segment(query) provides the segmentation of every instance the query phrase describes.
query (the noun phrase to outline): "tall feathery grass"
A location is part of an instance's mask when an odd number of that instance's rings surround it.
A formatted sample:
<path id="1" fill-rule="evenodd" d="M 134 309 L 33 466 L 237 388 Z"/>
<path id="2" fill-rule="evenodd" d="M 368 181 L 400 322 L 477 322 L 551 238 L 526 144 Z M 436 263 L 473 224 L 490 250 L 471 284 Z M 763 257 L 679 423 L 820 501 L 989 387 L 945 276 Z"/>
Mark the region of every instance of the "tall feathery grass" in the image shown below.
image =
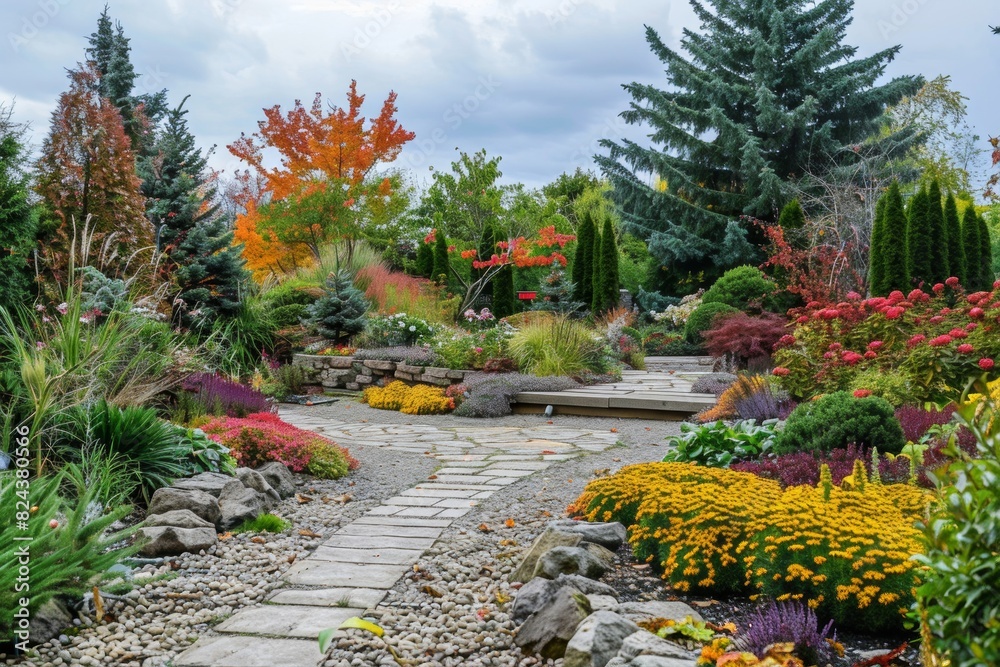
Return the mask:
<path id="1" fill-rule="evenodd" d="M 555 375 L 570 376 L 598 368 L 603 344 L 594 337 L 593 333 L 582 324 L 560 315 L 548 321 L 529 322 L 516 332 L 509 343 L 510 354 L 522 371 L 540 376 L 551 376 Z"/>

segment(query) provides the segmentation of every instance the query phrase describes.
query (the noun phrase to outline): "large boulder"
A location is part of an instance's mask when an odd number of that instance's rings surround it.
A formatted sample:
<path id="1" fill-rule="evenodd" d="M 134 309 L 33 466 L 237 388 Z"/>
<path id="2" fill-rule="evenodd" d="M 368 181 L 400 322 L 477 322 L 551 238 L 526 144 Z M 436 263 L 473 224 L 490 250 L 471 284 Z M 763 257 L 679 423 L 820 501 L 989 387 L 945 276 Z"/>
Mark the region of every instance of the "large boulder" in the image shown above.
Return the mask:
<path id="1" fill-rule="evenodd" d="M 217 498 L 203 491 L 192 489 L 183 489 L 171 487 L 156 489 L 151 499 L 148 508 L 148 514 L 162 515 L 176 510 L 189 510 L 202 519 L 215 525 L 220 517 L 220 510 Z"/>
<path id="2" fill-rule="evenodd" d="M 237 526 L 245 521 L 253 519 L 268 509 L 272 501 L 269 497 L 239 483 L 238 486 L 224 489 L 219 499 L 220 517 L 218 524 L 219 529 L 225 531 Z"/>
<path id="3" fill-rule="evenodd" d="M 564 658 L 564 667 L 606 667 L 607 663 L 617 656 L 624 640 L 631 635 L 641 630 L 635 623 L 613 612 L 601 610 L 594 613 L 581 622 L 567 645 Z"/>
<path id="4" fill-rule="evenodd" d="M 680 659 L 662 656 L 646 655 L 635 657 L 625 664 L 629 667 L 694 667 L 697 661 L 693 658 Z"/>
<path id="5" fill-rule="evenodd" d="M 699 613 L 687 604 L 679 601 L 647 601 L 645 602 L 627 602 L 620 605 L 619 613 L 629 619 L 638 622 L 656 619 L 671 619 L 677 621 L 682 621 L 689 616 L 695 621 L 702 621 L 703 619 Z"/>
<path id="6" fill-rule="evenodd" d="M 511 612 L 511 618 L 518 624 L 522 623 L 530 616 L 549 604 L 560 589 L 565 588 L 591 596 L 614 599 L 615 591 L 607 585 L 576 575 L 561 575 L 554 579 L 547 579 L 540 577 L 534 578 L 522 586 L 517 592 Z"/>
<path id="7" fill-rule="evenodd" d="M 148 514 L 142 525 L 149 527 L 157 527 L 170 526 L 180 528 L 215 528 L 214 524 L 203 519 L 190 510 L 182 509 L 169 511 L 161 514 Z"/>
<path id="8" fill-rule="evenodd" d="M 578 574 L 590 579 L 599 579 L 609 568 L 585 548 L 577 547 L 564 546 L 553 548 L 544 553 L 537 561 L 534 576 L 554 579 L 561 574 Z"/>
<path id="9" fill-rule="evenodd" d="M 243 483 L 238 478 L 218 473 L 205 472 L 188 478 L 175 481 L 172 486 L 177 489 L 194 490 L 202 491 L 211 495 L 219 499 L 226 489 L 232 491 L 238 487 L 243 487 Z"/>
<path id="10" fill-rule="evenodd" d="M 171 526 L 156 526 L 140 528 L 139 535 L 145 542 L 141 549 L 142 556 L 151 557 L 174 556 L 186 553 L 196 553 L 209 548 L 217 543 L 217 536 L 215 528 L 179 528 Z"/>
<path id="11" fill-rule="evenodd" d="M 568 643 L 573 636 L 579 623 L 589 615 L 591 610 L 585 596 L 573 589 L 566 587 L 559 589 L 549 602 L 542 609 L 531 615 L 519 629 L 515 637 L 515 643 L 526 653 L 536 654 L 546 659 L 555 659 L 563 657 Z"/>
<path id="12" fill-rule="evenodd" d="M 64 630 L 73 626 L 73 617 L 66 605 L 57 598 L 52 598 L 36 610 L 30 617 L 28 627 L 29 638 L 32 645 L 44 643 L 60 635 Z"/>
<path id="13" fill-rule="evenodd" d="M 642 656 L 656 656 L 684 660 L 691 664 L 698 659 L 698 653 L 689 651 L 677 644 L 663 639 L 652 633 L 645 630 L 640 630 L 625 638 L 618 652 L 618 656 L 630 660 Z"/>
<path id="14" fill-rule="evenodd" d="M 237 477 L 244 486 L 254 490 L 272 499 L 273 501 L 278 502 L 282 499 L 278 492 L 273 488 L 259 472 L 249 468 L 237 468 L 236 473 Z"/>
<path id="15" fill-rule="evenodd" d="M 537 537 L 526 553 L 521 563 L 509 578 L 511 582 L 526 582 L 536 575 L 536 567 L 539 559 L 547 552 L 556 547 L 575 547 L 583 540 L 579 534 L 565 532 L 552 528 L 548 528 Z"/>
<path id="16" fill-rule="evenodd" d="M 582 542 L 579 546 L 587 551 L 604 565 L 609 570 L 614 567 L 616 557 L 614 552 L 596 543 Z"/>
<path id="17" fill-rule="evenodd" d="M 283 463 L 277 462 L 268 462 L 257 468 L 256 470 L 264 479 L 279 495 L 282 499 L 290 497 L 296 494 L 295 480 L 291 473 Z"/>
<path id="18" fill-rule="evenodd" d="M 616 522 L 608 522 L 608 523 L 579 521 L 568 519 L 562 519 L 549 522 L 549 527 L 553 528 L 562 532 L 573 533 L 581 535 L 584 541 L 600 545 L 612 551 L 616 551 L 627 539 L 627 530 L 623 524 Z"/>

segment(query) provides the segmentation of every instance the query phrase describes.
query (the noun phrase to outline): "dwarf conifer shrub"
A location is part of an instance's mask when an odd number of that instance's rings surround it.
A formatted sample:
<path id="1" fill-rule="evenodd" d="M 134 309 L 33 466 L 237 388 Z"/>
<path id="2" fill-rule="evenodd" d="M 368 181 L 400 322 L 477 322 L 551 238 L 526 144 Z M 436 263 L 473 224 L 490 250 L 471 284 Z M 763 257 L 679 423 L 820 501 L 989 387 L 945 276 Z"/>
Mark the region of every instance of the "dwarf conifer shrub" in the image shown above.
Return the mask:
<path id="1" fill-rule="evenodd" d="M 876 447 L 883 453 L 899 453 L 906 443 L 899 421 L 895 417 L 892 406 L 883 399 L 875 397 L 857 398 L 846 392 L 838 392 L 799 405 L 789 416 L 785 427 L 778 437 L 775 448 L 776 453 L 781 454 L 804 450 L 817 450 L 827 452 L 853 444 L 866 448 Z"/>

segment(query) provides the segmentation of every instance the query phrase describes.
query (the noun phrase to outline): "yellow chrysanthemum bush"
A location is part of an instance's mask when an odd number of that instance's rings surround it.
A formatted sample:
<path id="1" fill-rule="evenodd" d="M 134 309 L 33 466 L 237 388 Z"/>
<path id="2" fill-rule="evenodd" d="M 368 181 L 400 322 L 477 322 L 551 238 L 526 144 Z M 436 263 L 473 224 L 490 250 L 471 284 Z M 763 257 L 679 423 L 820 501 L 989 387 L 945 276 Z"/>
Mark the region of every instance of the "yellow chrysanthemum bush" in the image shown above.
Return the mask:
<path id="1" fill-rule="evenodd" d="M 620 521 L 629 527 L 629 539 L 637 558 L 656 562 L 663 570 L 663 577 L 678 590 L 722 593 L 743 592 L 766 595 L 779 600 L 801 599 L 841 626 L 874 629 L 900 629 L 917 583 L 915 562 L 910 557 L 921 552 L 916 524 L 931 496 L 911 485 L 883 485 L 869 482 L 862 471 L 840 487 L 833 486 L 826 475 L 818 488 L 798 486 L 782 491 L 778 484 L 746 473 L 675 463 L 654 463 L 627 467 L 615 475 L 591 482 L 569 511 L 588 520 Z"/>
<path id="2" fill-rule="evenodd" d="M 384 387 L 370 387 L 364 391 L 362 400 L 374 408 L 400 411 L 406 414 L 443 414 L 449 412 L 455 408 L 454 399 L 446 396 L 443 388 L 426 385 L 409 386 L 400 381 L 395 381 Z"/>

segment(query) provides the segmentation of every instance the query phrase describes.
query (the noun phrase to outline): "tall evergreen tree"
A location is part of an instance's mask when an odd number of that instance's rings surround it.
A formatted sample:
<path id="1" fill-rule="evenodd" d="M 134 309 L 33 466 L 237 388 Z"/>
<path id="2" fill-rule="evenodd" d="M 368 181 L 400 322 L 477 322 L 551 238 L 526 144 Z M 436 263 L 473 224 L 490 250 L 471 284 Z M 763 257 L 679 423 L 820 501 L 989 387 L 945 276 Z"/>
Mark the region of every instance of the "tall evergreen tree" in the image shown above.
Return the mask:
<path id="1" fill-rule="evenodd" d="M 894 290 L 907 291 L 912 284 L 908 269 L 907 228 L 907 217 L 898 181 L 893 181 L 886 196 L 882 223 L 883 239 L 880 243 L 881 255 L 879 262 L 881 264 L 882 288 L 877 295 L 886 295 Z"/>
<path id="2" fill-rule="evenodd" d="M 981 215 L 977 215 L 979 231 L 980 249 L 980 265 L 981 269 L 980 278 L 980 290 L 987 290 L 991 288 L 995 278 L 992 266 L 993 261 L 992 254 L 992 246 L 990 232 L 985 217 Z"/>
<path id="3" fill-rule="evenodd" d="M 501 268 L 492 278 L 492 311 L 495 317 L 500 318 L 507 317 L 514 314 L 517 310 L 517 301 L 514 283 L 514 266 L 509 264 Z"/>
<path id="4" fill-rule="evenodd" d="M 949 192 L 944 208 L 944 216 L 948 248 L 949 266 L 951 275 L 958 277 L 962 285 L 967 285 L 968 275 L 960 221 L 956 201 L 953 194 Z"/>
<path id="5" fill-rule="evenodd" d="M 907 264 L 910 277 L 915 284 L 928 283 L 933 284 L 935 275 L 932 263 L 933 253 L 931 247 L 931 234 L 929 217 L 929 197 L 926 189 L 922 188 L 912 198 L 909 206 L 906 239 L 908 254 Z"/>
<path id="6" fill-rule="evenodd" d="M 147 198 L 147 212 L 158 231 L 158 246 L 165 259 L 164 268 L 169 272 L 176 287 L 173 303 L 173 322 L 206 330 L 216 319 L 232 317 L 239 313 L 241 287 L 248 278 L 239 246 L 233 246 L 233 235 L 213 201 L 215 192 L 207 172 L 207 155 L 202 153 L 188 127 L 185 107 L 186 96 L 178 106 L 167 114 L 166 122 L 156 138 L 152 154 L 139 158 L 139 173 L 143 180 L 142 191 Z"/>
<path id="7" fill-rule="evenodd" d="M 600 282 L 601 262 L 602 254 L 601 249 L 603 238 L 600 232 L 600 224 L 595 221 L 594 228 L 595 232 L 592 247 L 593 252 L 591 262 L 592 267 L 591 278 L 591 299 L 589 303 L 591 309 L 595 314 L 600 312 Z"/>
<path id="8" fill-rule="evenodd" d="M 28 158 L 24 142 L 25 126 L 12 122 L 13 109 L 0 105 L 0 304 L 8 308 L 19 305 L 26 305 L 30 299 L 33 280 L 32 259 L 37 227 L 37 216 L 29 198 L 29 179 L 25 168 Z"/>
<path id="9" fill-rule="evenodd" d="M 425 241 L 420 241 L 417 248 L 416 265 L 416 271 L 419 276 L 426 278 L 431 278 L 433 273 L 434 253 L 432 246 Z"/>
<path id="10" fill-rule="evenodd" d="M 443 227 L 436 230 L 433 260 L 433 273 L 432 278 L 437 282 L 443 285 L 447 285 L 450 278 L 450 262 L 447 242 Z"/>
<path id="11" fill-rule="evenodd" d="M 595 230 L 592 216 L 588 212 L 583 215 L 578 229 L 577 240 L 577 245 L 572 272 L 572 280 L 574 284 L 574 300 L 590 306 L 593 299 L 593 265 Z"/>
<path id="12" fill-rule="evenodd" d="M 618 263 L 618 249 L 614 229 L 610 218 L 606 218 L 601 238 L 600 249 L 600 260 L 597 271 L 597 286 L 594 297 L 594 312 L 605 312 L 618 306 L 620 299 L 620 293 Z"/>
<path id="13" fill-rule="evenodd" d="M 935 283 L 941 283 L 951 276 L 951 268 L 949 262 L 948 240 L 943 208 L 942 195 L 938 181 L 934 179 L 928 188 L 927 221 L 930 238 L 932 276 L 931 280 Z"/>
<path id="14" fill-rule="evenodd" d="M 666 89 L 636 82 L 623 86 L 634 100 L 622 116 L 629 125 L 647 125 L 654 144 L 647 147 L 629 139 L 601 141 L 608 153 L 595 158 L 613 185 L 613 196 L 622 209 L 625 229 L 647 241 L 654 259 L 680 277 L 704 271 L 709 282 L 728 268 L 758 259 L 739 216 L 748 215 L 773 221 L 788 189 L 786 183 L 808 171 L 815 172 L 861 159 L 854 149 L 867 142 L 888 157 L 902 156 L 917 139 L 912 129 L 879 136 L 884 109 L 921 88 L 921 78 L 906 76 L 876 85 L 901 47 L 891 47 L 866 58 L 855 59 L 857 49 L 843 43 L 854 4 L 852 0 L 830 0 L 816 4 L 802 0 L 691 0 L 702 31 L 686 31 L 680 43 L 688 58 L 666 46 L 653 28 L 647 27 L 647 42 L 666 67 Z"/>
<path id="15" fill-rule="evenodd" d="M 971 291 L 980 290 L 982 279 L 982 251 L 983 247 L 981 242 L 979 221 L 973 205 L 970 203 L 966 208 L 963 216 L 962 233 L 962 241 L 966 258 L 967 282 L 963 284 Z"/>
<path id="16" fill-rule="evenodd" d="M 878 200 L 871 234 L 869 254 L 869 273 L 868 278 L 870 293 L 874 296 L 879 296 L 887 294 L 884 258 L 886 247 L 885 213 L 889 195 L 888 191 Z"/>

